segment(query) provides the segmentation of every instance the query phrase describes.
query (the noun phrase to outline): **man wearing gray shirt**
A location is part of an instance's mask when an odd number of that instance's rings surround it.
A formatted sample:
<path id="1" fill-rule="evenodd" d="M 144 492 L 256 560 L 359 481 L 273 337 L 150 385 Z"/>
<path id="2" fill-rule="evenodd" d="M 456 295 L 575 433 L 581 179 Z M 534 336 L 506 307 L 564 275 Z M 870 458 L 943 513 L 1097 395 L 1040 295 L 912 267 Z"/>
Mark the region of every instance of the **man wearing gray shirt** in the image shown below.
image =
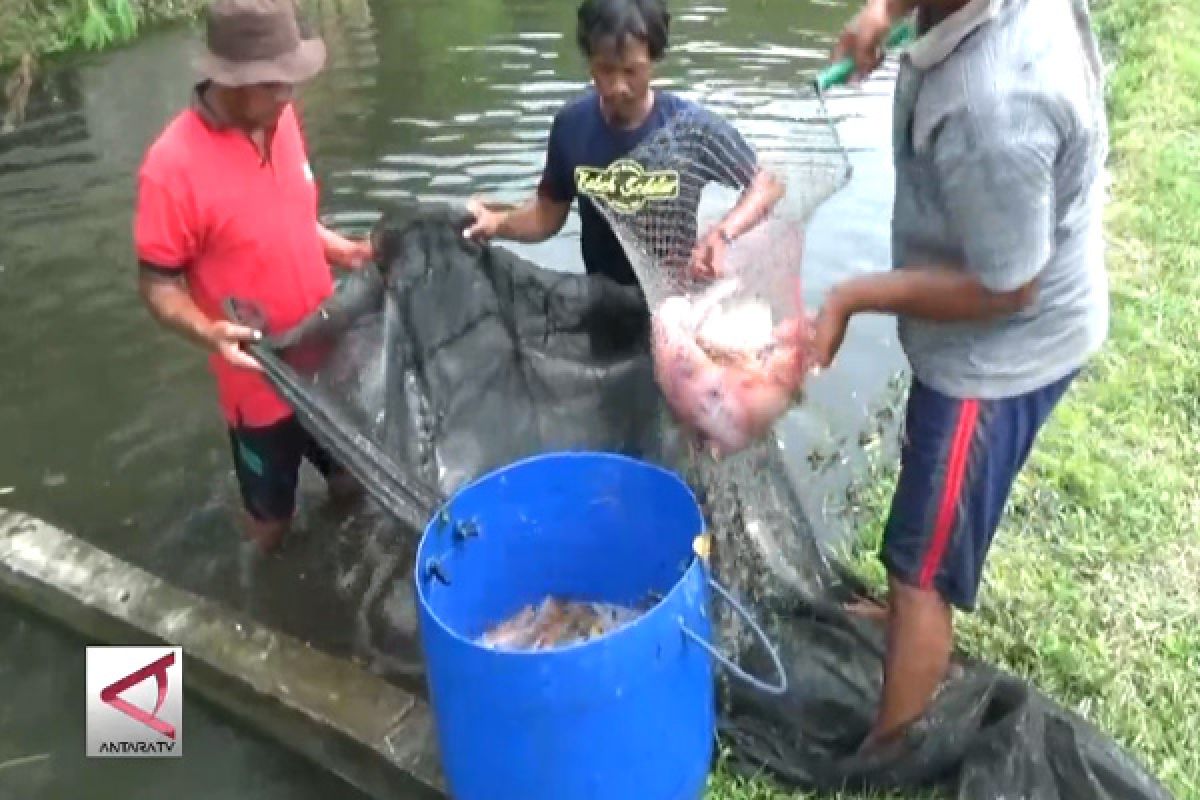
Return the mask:
<path id="1" fill-rule="evenodd" d="M 924 714 L 948 669 L 953 637 L 952 608 L 973 611 L 985 559 L 1012 486 L 1045 421 L 1085 362 L 1102 345 L 1108 330 L 1108 287 L 1102 249 L 1103 167 L 1107 152 L 1102 67 L 1084 0 L 870 0 L 843 34 L 834 56 L 852 55 L 862 75 L 880 64 L 880 45 L 891 23 L 916 10 L 919 36 L 903 56 L 895 90 L 893 143 L 896 180 L 892 227 L 893 270 L 855 278 L 832 287 L 818 316 L 815 345 L 818 364 L 828 367 L 842 342 L 849 317 L 862 312 L 896 314 L 901 343 L 913 370 L 899 474 L 880 555 L 889 573 L 888 641 L 882 701 L 864 748 L 885 744 Z"/>

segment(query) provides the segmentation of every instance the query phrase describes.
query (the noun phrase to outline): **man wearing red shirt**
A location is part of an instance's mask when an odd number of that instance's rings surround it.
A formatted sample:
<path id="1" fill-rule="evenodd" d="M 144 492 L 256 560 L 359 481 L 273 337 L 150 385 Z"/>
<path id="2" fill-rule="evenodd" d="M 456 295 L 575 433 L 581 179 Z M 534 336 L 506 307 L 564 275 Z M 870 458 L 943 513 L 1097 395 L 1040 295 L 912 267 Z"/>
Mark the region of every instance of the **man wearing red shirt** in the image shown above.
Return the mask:
<path id="1" fill-rule="evenodd" d="M 147 151 L 138 174 L 134 234 L 141 296 L 155 319 L 210 351 L 222 411 L 229 428 L 235 468 L 248 517 L 246 534 L 266 552 L 279 544 L 293 515 L 299 467 L 305 457 L 324 475 L 334 495 L 351 491 L 354 482 L 307 433 L 240 344 L 288 328 L 316 309 L 334 290 L 329 264 L 355 269 L 373 257 L 369 242 L 348 240 L 318 223 L 317 193 L 292 98 L 294 86 L 314 76 L 325 62 L 323 41 L 302 36 L 292 0 L 215 0 L 208 13 L 207 52 L 197 61 L 202 80 L 196 85 L 192 105 L 173 119 Z M 264 332 L 253 330 L 225 320 L 220 304 L 231 296 L 255 302 L 265 314 Z"/>

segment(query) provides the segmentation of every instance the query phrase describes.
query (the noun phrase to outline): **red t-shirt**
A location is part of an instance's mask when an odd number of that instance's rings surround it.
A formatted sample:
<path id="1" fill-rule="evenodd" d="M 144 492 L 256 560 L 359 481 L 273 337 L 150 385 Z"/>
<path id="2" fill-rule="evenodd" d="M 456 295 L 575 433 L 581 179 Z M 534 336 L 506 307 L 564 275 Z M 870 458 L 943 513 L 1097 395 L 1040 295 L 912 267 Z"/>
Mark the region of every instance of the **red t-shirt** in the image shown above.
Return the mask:
<path id="1" fill-rule="evenodd" d="M 317 193 L 294 108 L 287 106 L 270 141 L 270 158 L 265 160 L 246 132 L 221 125 L 196 107 L 178 114 L 149 148 L 138 173 L 134 239 L 138 260 L 185 275 L 192 296 L 201 310 L 213 319 L 226 317 L 220 303 L 231 296 L 256 303 L 267 317 L 266 334 L 289 328 L 317 308 L 333 291 L 333 280 L 317 230 Z M 293 413 L 261 374 L 234 366 L 215 353 L 209 361 L 215 374 L 222 412 L 230 423 L 258 427 L 272 424 Z"/>

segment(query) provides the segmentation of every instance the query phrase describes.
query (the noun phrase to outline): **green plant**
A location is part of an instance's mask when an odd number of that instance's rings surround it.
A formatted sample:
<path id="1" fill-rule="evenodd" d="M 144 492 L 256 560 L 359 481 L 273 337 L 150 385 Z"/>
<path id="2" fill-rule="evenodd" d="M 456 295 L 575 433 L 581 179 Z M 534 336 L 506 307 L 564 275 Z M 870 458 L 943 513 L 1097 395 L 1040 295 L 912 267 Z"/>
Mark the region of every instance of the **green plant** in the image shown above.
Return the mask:
<path id="1" fill-rule="evenodd" d="M 85 48 L 94 50 L 116 43 L 128 41 L 136 34 L 139 23 L 139 16 L 131 0 L 85 0 L 77 14 L 82 14 L 82 22 L 79 26 L 79 41 Z"/>

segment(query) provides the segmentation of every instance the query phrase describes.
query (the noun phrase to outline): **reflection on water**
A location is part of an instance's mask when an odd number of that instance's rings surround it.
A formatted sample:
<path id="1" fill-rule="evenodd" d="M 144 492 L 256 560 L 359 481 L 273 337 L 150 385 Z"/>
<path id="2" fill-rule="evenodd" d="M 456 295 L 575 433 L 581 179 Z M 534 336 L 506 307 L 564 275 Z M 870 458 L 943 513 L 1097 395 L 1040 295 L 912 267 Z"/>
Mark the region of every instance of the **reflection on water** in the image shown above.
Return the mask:
<path id="1" fill-rule="evenodd" d="M 410 548 L 386 522 L 366 515 L 340 519 L 322 506 L 319 481 L 306 471 L 297 530 L 286 551 L 274 558 L 256 559 L 238 542 L 236 490 L 211 382 L 197 351 L 153 325 L 136 298 L 130 232 L 133 173 L 146 145 L 188 96 L 193 39 L 187 31 L 170 31 L 48 77 L 29 101 L 27 125 L 0 138 L 0 362 L 3 372 L 0 414 L 0 502 L 42 516 L 185 587 L 223 600 L 336 652 L 350 653 L 390 676 L 412 675 L 414 612 L 401 580 L 409 568 Z M 302 93 L 304 118 L 327 223 L 361 233 L 390 205 L 421 199 L 460 202 L 474 192 L 518 202 L 536 186 L 553 111 L 588 82 L 573 40 L 574 4 L 555 0 L 379 0 L 315 0 L 310 4 L 330 50 L 329 69 Z M 723 111 L 761 150 L 784 160 L 804 147 L 802 79 L 820 68 L 834 33 L 851 11 L 845 6 L 779 0 L 745 3 L 674 2 L 673 49 L 662 68 L 660 84 Z M 881 78 L 862 93 L 840 93 L 828 103 L 855 168 L 855 180 L 818 211 L 809 234 L 805 278 L 811 304 L 838 277 L 887 265 L 891 180 L 888 149 L 889 82 Z M 889 320 L 856 319 L 837 368 L 814 382 L 809 403 L 788 418 L 784 431 L 797 481 L 817 525 L 838 536 L 835 508 L 847 471 L 812 472 L 804 455 L 814 448 L 853 455 L 856 438 L 899 358 Z M 562 235 L 538 246 L 512 246 L 523 255 L 555 269 L 579 270 L 578 219 L 573 212 Z M 18 626 L 13 643 L 37 637 L 10 614 L 0 628 Z M 53 679 L 66 686 L 78 677 L 68 670 Z M 55 690 L 35 681 L 31 695 Z"/>

